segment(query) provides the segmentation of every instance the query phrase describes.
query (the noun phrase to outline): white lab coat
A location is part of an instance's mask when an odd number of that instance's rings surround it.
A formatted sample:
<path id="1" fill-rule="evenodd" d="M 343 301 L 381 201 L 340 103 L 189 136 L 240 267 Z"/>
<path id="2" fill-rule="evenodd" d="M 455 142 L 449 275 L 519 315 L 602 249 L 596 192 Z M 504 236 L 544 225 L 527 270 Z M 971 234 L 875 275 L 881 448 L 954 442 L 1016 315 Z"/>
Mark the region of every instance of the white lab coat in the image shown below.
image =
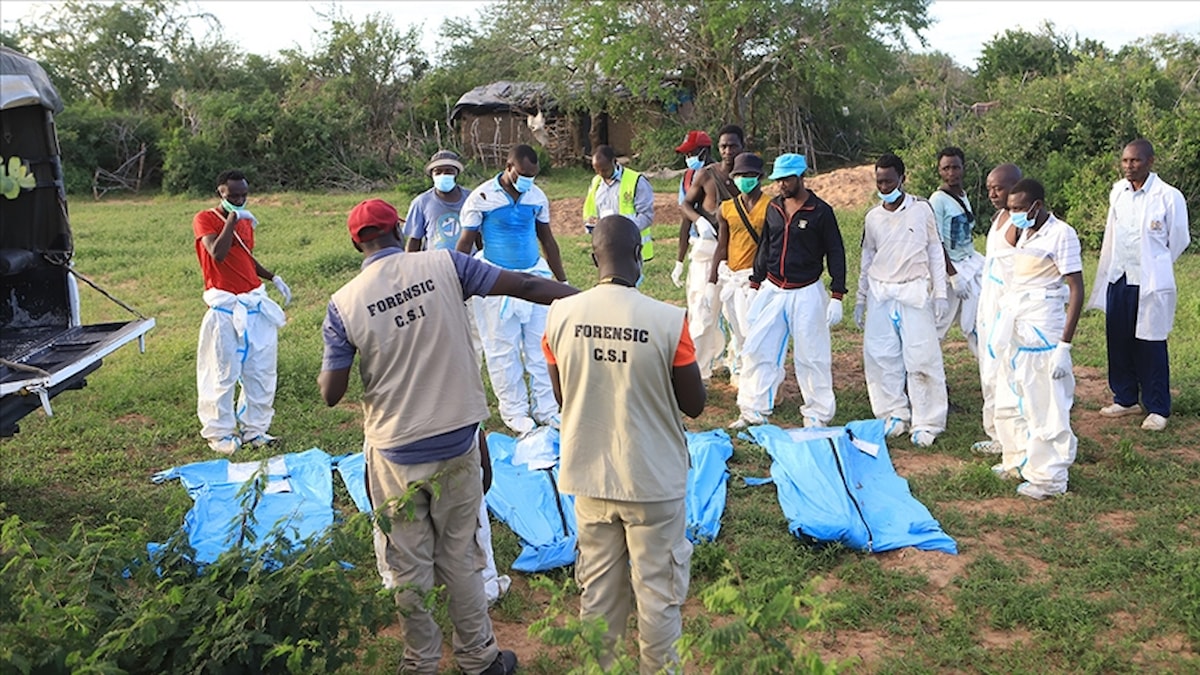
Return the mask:
<path id="1" fill-rule="evenodd" d="M 1180 191 L 1158 178 L 1157 174 L 1151 172 L 1143 187 L 1146 194 L 1144 207 L 1139 215 L 1142 226 L 1140 265 L 1139 302 L 1135 337 L 1140 340 L 1165 341 L 1173 326 L 1177 295 L 1172 264 L 1190 244 L 1189 224 L 1186 201 Z M 1117 198 L 1129 185 L 1128 180 L 1123 179 L 1114 183 L 1109 198 L 1110 205 L 1097 273 L 1092 295 L 1087 307 L 1105 311 L 1110 270 L 1113 259 L 1114 231 L 1116 226 L 1114 205 Z"/>

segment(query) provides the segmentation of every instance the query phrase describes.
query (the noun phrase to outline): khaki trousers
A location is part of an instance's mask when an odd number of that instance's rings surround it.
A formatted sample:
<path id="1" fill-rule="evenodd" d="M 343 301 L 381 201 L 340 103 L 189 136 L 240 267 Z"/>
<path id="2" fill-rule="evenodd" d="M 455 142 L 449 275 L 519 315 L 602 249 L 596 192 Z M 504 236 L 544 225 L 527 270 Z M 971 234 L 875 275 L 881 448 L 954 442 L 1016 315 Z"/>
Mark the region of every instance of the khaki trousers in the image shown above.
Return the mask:
<path id="1" fill-rule="evenodd" d="M 378 568 L 385 587 L 397 590 L 396 600 L 403 618 L 405 645 L 401 673 L 436 674 L 442 651 L 442 634 L 430 611 L 423 606 L 423 596 L 436 584 L 447 588 L 449 616 L 454 627 L 453 650 L 459 667 L 468 674 L 484 671 L 498 655 L 480 569 L 482 563 L 476 537 L 482 490 L 478 436 L 470 450 L 463 455 L 444 461 L 407 465 L 392 463 L 371 447 L 366 447 L 367 485 L 373 510 L 382 510 L 390 519 L 388 532 L 375 527 L 374 544 Z M 411 489 L 412 493 L 404 506 L 387 503 Z"/>
<path id="2" fill-rule="evenodd" d="M 671 673 L 678 669 L 678 656 L 673 645 L 682 635 L 681 607 L 687 596 L 692 545 L 686 538 L 686 508 L 684 499 L 655 502 L 626 502 L 577 496 L 575 502 L 578 538 L 577 543 L 576 579 L 581 589 L 581 619 L 605 618 L 608 628 L 605 638 L 607 653 L 600 663 L 606 670 L 612 665 L 615 645 L 623 634 L 632 605 L 636 600 L 640 654 L 640 672 L 647 675 L 666 670 Z"/>

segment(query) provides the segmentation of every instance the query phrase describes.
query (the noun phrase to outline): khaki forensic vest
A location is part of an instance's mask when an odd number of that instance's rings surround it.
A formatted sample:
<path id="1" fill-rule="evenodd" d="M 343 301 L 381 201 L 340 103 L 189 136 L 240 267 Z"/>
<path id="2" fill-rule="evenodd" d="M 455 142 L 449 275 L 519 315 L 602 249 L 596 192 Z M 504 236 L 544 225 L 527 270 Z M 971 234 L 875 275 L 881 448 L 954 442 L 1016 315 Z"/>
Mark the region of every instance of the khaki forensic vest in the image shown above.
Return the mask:
<path id="1" fill-rule="evenodd" d="M 462 286 L 449 251 L 397 253 L 373 262 L 331 297 L 344 324 L 349 341 L 357 348 L 363 389 L 364 433 L 367 442 L 374 448 L 391 449 L 483 421 L 489 414 L 471 339 Z"/>
<path id="2" fill-rule="evenodd" d="M 685 497 L 689 458 L 681 417 L 672 382 L 673 362 L 685 324 L 685 310 L 640 294 L 636 289 L 612 284 L 602 284 L 582 293 L 555 301 L 548 310 L 546 340 L 557 364 L 563 398 L 561 435 L 560 490 L 565 493 L 594 498 L 638 502 L 666 501 Z"/>
<path id="3" fill-rule="evenodd" d="M 623 167 L 619 186 L 618 203 L 618 214 L 631 218 L 636 214 L 634 203 L 637 183 L 640 174 L 630 169 Z M 596 195 L 602 179 L 598 174 L 592 180 L 583 208 L 583 217 L 585 221 L 591 218 L 598 217 L 598 209 L 596 205 Z M 642 257 L 645 262 L 654 258 L 653 240 L 650 226 L 642 232 Z"/>

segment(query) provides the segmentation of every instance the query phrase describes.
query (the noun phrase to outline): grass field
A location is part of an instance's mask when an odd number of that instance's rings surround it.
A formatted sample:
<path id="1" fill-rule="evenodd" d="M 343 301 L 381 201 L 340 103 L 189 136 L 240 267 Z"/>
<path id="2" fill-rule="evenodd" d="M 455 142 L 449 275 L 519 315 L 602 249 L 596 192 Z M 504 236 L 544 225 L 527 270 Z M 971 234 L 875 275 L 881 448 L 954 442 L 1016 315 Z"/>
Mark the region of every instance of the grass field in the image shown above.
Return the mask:
<path id="1" fill-rule="evenodd" d="M 1103 316 L 1088 312 L 1080 323 L 1073 351 L 1079 383 L 1073 420 L 1080 442 L 1068 497 L 1038 504 L 1019 497 L 968 450 L 981 437 L 977 369 L 961 338 L 946 343 L 946 364 L 953 405 L 946 432 L 930 449 L 916 449 L 903 439 L 891 449 L 898 470 L 959 545 L 958 557 L 904 550 L 871 556 L 836 547 L 812 548 L 789 535 L 772 487 L 746 487 L 741 477 L 767 475 L 770 462 L 762 449 L 737 440 L 726 512 L 719 541 L 698 547 L 693 564 L 692 597 L 724 574 L 726 562 L 747 579 L 784 578 L 798 589 L 820 576 L 816 591 L 839 604 L 806 642 L 828 659 L 853 659 L 858 672 L 1200 672 L 1200 306 L 1200 261 L 1189 254 L 1176 266 L 1181 296 L 1170 352 L 1176 411 L 1166 432 L 1151 435 L 1136 428 L 1140 418 L 1103 419 L 1094 411 L 1109 401 L 1104 376 Z M 95 202 L 81 197 L 71 203 L 77 268 L 157 322 L 143 355 L 130 346 L 109 357 L 84 390 L 65 393 L 54 401 L 55 416 L 30 415 L 0 452 L 0 512 L 43 523 L 64 537 L 75 522 L 100 524 L 112 513 L 142 521 L 160 539 L 175 531 L 191 502 L 177 485 L 152 486 L 149 475 L 164 468 L 213 458 L 199 434 L 195 411 L 194 341 L 204 308 L 190 225 L 193 214 L 209 202 L 168 198 Z M 357 376 L 343 404 L 326 409 L 315 384 L 321 356 L 320 325 L 330 293 L 355 274 L 362 257 L 349 245 L 345 214 L 364 194 L 253 194 L 251 207 L 259 219 L 257 255 L 287 280 L 296 295 L 280 335 L 278 412 L 272 432 L 283 437 L 286 452 L 318 447 L 334 455 L 362 447 Z M 570 665 L 568 657 L 525 636 L 526 626 L 541 616 L 548 598 L 515 573 L 514 588 L 493 612 L 502 644 L 515 645 L 528 673 L 559 673 Z M 871 416 L 862 374 L 861 339 L 846 307 L 846 320 L 833 331 L 837 423 Z M 720 428 L 736 417 L 733 391 L 721 377 L 714 379 L 706 412 L 689 429 Z M 595 277 L 583 236 L 561 236 L 560 245 L 571 282 L 590 287 Z M 669 253 L 646 266 L 644 293 L 682 305 L 684 292 L 671 285 Z M 82 288 L 84 322 L 121 321 L 127 312 L 89 289 Z M 862 211 L 839 213 L 854 289 Z M 539 180 L 552 198 L 581 195 L 587 184 L 568 173 Z M 798 426 L 799 393 L 789 379 L 772 422 Z M 516 538 L 503 526 L 495 526 L 495 549 L 502 573 L 518 553 Z M 375 672 L 392 672 L 399 651 L 398 630 L 390 629 L 376 639 L 388 657 Z M 715 622 L 691 598 L 684 630 L 701 633 Z M 658 226 L 659 251 L 670 251 L 674 223 Z M 1098 253 L 1085 251 L 1085 279 L 1090 289 Z M 369 565 L 358 569 L 367 588 L 374 583 Z M 404 208 L 407 195 L 379 195 Z M 494 414 L 488 430 L 503 430 Z"/>

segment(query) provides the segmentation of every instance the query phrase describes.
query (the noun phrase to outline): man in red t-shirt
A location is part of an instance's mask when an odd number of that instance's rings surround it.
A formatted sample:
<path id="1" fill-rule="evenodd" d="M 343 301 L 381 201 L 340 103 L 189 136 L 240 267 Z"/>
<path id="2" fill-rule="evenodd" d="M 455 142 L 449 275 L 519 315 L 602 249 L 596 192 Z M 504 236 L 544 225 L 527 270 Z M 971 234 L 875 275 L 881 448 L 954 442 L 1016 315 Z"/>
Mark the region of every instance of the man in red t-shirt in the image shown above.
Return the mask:
<path id="1" fill-rule="evenodd" d="M 285 306 L 291 299 L 291 291 L 281 277 L 263 267 L 252 254 L 257 219 L 245 208 L 249 186 L 242 171 L 226 170 L 217 177 L 217 192 L 222 201 L 219 206 L 197 213 L 193 221 L 196 251 L 204 282 L 204 300 L 209 308 L 202 321 L 197 350 L 197 413 L 202 425 L 201 433 L 214 451 L 229 455 L 245 444 L 261 447 L 277 440 L 267 433 L 274 414 L 273 403 L 276 388 L 277 330 L 285 321 L 283 310 L 268 296 L 261 279 L 271 280 L 283 297 Z M 236 383 L 241 382 L 241 391 L 235 413 L 234 392 Z"/>

